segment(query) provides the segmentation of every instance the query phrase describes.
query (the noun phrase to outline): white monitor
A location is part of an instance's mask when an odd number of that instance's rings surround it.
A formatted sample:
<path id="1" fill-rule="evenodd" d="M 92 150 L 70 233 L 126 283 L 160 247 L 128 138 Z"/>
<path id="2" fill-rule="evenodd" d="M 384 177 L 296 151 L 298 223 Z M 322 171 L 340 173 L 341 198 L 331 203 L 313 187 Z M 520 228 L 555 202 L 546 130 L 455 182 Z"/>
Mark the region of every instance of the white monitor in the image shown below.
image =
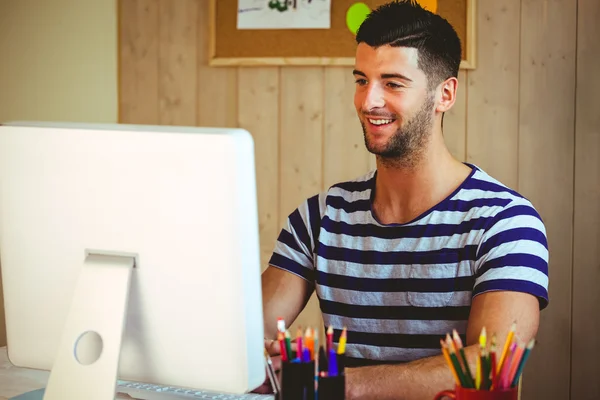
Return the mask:
<path id="1" fill-rule="evenodd" d="M 4 293 L 9 360 L 17 366 L 51 371 L 45 398 L 113 398 L 117 379 L 240 394 L 258 387 L 265 379 L 258 226 L 253 139 L 246 130 L 190 127 L 17 122 L 0 125 L 0 261 Z M 77 386 L 85 386 L 85 396 L 79 397 Z M 103 341 L 100 353 L 98 336 Z"/>

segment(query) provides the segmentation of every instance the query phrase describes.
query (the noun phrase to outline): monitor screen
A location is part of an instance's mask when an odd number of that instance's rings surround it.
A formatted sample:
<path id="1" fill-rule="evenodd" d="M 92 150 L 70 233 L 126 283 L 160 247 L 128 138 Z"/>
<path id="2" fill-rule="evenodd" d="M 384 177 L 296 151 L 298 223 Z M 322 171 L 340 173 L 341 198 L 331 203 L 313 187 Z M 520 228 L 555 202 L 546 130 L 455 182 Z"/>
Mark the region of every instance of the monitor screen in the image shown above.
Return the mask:
<path id="1" fill-rule="evenodd" d="M 100 341 L 99 362 L 116 350 L 118 355 L 118 379 L 236 393 L 249 392 L 265 380 L 263 330 L 258 225 L 253 139 L 244 129 L 158 126 L 23 122 L 0 125 L 0 261 L 4 291 L 9 360 L 16 366 L 52 371 L 62 345 L 71 350 L 64 364 L 82 363 L 76 347 L 84 334 L 96 333 Z"/>

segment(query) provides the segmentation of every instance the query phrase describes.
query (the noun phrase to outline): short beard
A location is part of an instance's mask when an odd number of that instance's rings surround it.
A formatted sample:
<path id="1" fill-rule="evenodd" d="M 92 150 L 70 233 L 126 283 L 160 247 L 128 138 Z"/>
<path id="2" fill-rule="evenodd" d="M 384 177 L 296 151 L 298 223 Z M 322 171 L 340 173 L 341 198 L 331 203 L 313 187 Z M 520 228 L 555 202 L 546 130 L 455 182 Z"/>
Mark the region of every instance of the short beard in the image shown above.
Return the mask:
<path id="1" fill-rule="evenodd" d="M 434 105 L 434 96 L 427 96 L 422 106 L 416 114 L 395 132 L 384 149 L 380 151 L 376 151 L 369 143 L 367 139 L 365 123 L 361 123 L 363 129 L 365 144 L 368 151 L 376 155 L 379 161 L 386 167 L 399 168 L 414 168 L 422 158 L 424 150 L 428 141 L 430 140 L 430 135 L 433 119 L 431 112 Z"/>

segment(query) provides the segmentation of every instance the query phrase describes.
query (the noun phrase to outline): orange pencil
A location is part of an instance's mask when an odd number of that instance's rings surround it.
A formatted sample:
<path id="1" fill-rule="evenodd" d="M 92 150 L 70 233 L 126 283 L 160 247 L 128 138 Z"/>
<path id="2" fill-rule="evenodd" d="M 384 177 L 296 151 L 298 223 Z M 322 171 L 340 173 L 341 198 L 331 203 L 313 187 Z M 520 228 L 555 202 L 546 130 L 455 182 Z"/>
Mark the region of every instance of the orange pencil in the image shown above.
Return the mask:
<path id="1" fill-rule="evenodd" d="M 314 338 L 313 333 L 311 328 L 310 327 L 306 329 L 305 338 L 305 345 L 309 350 L 312 360 L 312 358 L 314 354 Z"/>
<path id="2" fill-rule="evenodd" d="M 449 354 L 443 339 L 440 339 L 441 349 L 442 347 L 442 353 L 445 359 L 454 378 L 457 386 L 461 386 L 461 383 L 459 378 L 450 358 Z"/>
<path id="3" fill-rule="evenodd" d="M 498 360 L 497 372 L 499 373 L 500 371 L 503 367 L 504 361 L 507 355 L 509 348 L 512 344 L 513 337 L 515 333 L 516 327 L 516 323 L 513 323 L 506 339 L 502 353 L 499 362 Z"/>
<path id="4" fill-rule="evenodd" d="M 521 360 L 524 351 L 523 347 L 517 345 L 513 357 L 511 361 L 511 367 L 508 375 L 507 386 L 507 387 L 510 386 L 513 381 Z"/>

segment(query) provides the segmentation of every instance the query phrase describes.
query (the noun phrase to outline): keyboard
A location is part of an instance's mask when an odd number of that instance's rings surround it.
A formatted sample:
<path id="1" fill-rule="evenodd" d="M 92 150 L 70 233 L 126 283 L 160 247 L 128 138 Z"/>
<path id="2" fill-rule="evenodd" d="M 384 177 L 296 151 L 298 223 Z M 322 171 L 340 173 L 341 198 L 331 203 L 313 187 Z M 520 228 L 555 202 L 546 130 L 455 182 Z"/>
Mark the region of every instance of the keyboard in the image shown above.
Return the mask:
<path id="1" fill-rule="evenodd" d="M 134 382 L 124 381 L 118 381 L 117 392 L 126 394 L 135 399 L 148 400 L 188 400 L 193 399 L 222 400 L 274 400 L 274 395 L 248 394 L 237 395 L 198 390 L 194 390 L 179 388 Z"/>

